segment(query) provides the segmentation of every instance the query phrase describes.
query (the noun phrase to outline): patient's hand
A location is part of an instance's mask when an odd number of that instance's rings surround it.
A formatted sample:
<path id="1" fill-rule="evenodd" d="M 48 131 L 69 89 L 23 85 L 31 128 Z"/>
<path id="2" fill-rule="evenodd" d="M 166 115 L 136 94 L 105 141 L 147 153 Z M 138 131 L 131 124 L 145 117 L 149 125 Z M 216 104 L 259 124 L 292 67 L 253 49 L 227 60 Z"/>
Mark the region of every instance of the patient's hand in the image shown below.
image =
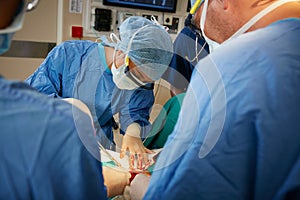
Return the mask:
<path id="1" fill-rule="evenodd" d="M 107 196 L 110 198 L 119 195 L 123 194 L 124 189 L 126 185 L 129 185 L 130 173 L 124 170 L 122 170 L 116 167 L 115 168 L 103 166 L 103 170 L 104 184 L 106 185 L 107 189 Z"/>

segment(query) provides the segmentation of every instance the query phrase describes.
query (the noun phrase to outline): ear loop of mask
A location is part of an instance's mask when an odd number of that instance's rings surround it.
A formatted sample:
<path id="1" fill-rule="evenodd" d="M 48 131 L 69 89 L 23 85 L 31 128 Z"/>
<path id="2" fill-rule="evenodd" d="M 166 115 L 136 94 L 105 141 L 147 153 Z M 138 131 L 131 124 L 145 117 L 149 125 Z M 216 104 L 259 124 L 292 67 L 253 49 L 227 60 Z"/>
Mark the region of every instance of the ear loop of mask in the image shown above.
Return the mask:
<path id="1" fill-rule="evenodd" d="M 146 28 L 147 27 L 151 26 L 151 24 L 149 24 L 147 25 L 142 27 L 137 30 L 132 36 L 129 42 L 127 49 L 125 53 L 128 54 L 128 52 L 129 52 L 134 38 L 137 34 L 138 33 L 142 30 Z"/>
<path id="2" fill-rule="evenodd" d="M 207 9 L 208 5 L 208 0 L 206 0 L 204 3 L 203 9 L 201 15 L 200 24 L 200 28 L 204 35 L 204 24 L 206 20 Z"/>
<path id="3" fill-rule="evenodd" d="M 113 64 L 116 68 L 115 61 L 116 49 L 114 49 L 113 56 Z"/>
<path id="4" fill-rule="evenodd" d="M 117 45 L 120 41 L 120 40 L 115 33 L 111 33 L 110 36 L 111 41 L 115 44 Z M 114 48 L 113 59 L 113 63 L 115 63 L 116 48 L 115 46 Z M 97 38 L 96 42 L 98 40 Z M 100 39 L 101 41 L 101 38 Z"/>

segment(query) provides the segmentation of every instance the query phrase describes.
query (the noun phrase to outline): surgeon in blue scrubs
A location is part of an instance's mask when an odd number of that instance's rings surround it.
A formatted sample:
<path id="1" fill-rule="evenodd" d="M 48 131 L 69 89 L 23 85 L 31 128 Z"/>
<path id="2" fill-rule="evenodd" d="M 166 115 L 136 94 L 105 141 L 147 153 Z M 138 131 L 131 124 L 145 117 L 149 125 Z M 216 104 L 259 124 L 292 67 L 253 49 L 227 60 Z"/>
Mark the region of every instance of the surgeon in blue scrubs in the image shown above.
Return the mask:
<path id="1" fill-rule="evenodd" d="M 163 75 L 162 78 L 169 82 L 171 85 L 171 96 L 186 92 L 189 83 L 195 66 L 199 61 L 209 53 L 209 49 L 207 44 L 202 36 L 199 26 L 199 18 L 195 16 L 199 13 L 195 12 L 198 8 L 200 4 L 195 5 L 196 0 L 190 0 L 191 8 L 190 12 L 185 21 L 185 25 L 184 27 L 177 36 L 173 44 L 174 49 L 174 53 L 169 67 Z"/>
<path id="2" fill-rule="evenodd" d="M 143 199 L 220 199 L 225 200 L 240 199 L 259 200 L 274 199 L 278 200 L 289 199 L 300 199 L 300 68 L 300 1 L 290 0 L 279 1 L 233 0 L 218 1 L 205 0 L 200 9 L 201 14 L 200 25 L 210 49 L 210 54 L 197 64 L 188 89 L 178 121 L 173 132 L 158 159 L 146 193 Z"/>
<path id="3" fill-rule="evenodd" d="M 95 159 L 81 141 L 80 136 L 85 134 L 86 138 L 93 137 L 94 130 L 89 116 L 76 107 L 68 103 L 58 99 L 54 99 L 37 92 L 26 84 L 14 81 L 9 81 L 0 76 L 0 195 L 0 199 L 105 199 L 122 193 L 125 186 L 129 181 L 129 177 L 128 173 L 121 172 L 115 169 L 105 167 L 101 168 L 100 155 Z M 25 6 L 25 1 L 19 0 L 0 0 L 0 53 L 2 54 L 8 50 L 14 33 L 21 29 L 25 13 L 25 8 L 29 11 L 36 6 L 37 0 Z M 91 147 L 94 143 L 89 143 Z"/>
<path id="4" fill-rule="evenodd" d="M 171 37 L 161 25 L 142 17 L 137 16 L 133 16 L 128 18 L 120 25 L 119 30 L 120 37 L 112 34 L 112 41 L 105 39 L 99 43 L 88 41 L 66 41 L 52 50 L 41 66 L 25 81 L 42 93 L 57 97 L 67 98 L 71 97 L 83 101 L 88 107 L 92 114 L 99 139 L 103 146 L 109 149 L 114 149 L 112 126 L 112 116 L 119 113 L 120 130 L 121 134 L 125 134 L 123 138 L 122 146 L 120 150 L 120 156 L 122 159 L 126 152 L 130 152 L 131 164 L 137 163 L 140 169 L 148 160 L 146 154 L 152 152 L 144 147 L 141 138 L 145 138 L 151 127 L 149 121 L 149 114 L 154 101 L 153 89 L 151 84 L 160 78 L 168 66 L 172 57 L 173 50 Z"/>

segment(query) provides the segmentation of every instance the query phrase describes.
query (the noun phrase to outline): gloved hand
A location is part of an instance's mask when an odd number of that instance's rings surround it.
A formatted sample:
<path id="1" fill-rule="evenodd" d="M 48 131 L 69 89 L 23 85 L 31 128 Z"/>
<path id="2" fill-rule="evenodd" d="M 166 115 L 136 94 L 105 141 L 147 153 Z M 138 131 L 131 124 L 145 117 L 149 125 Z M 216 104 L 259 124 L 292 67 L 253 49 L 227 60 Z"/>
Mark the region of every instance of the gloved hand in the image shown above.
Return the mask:
<path id="1" fill-rule="evenodd" d="M 153 153 L 152 151 L 148 149 L 144 146 L 140 137 L 140 126 L 136 123 L 132 123 L 127 129 L 126 133 L 123 138 L 121 151 L 120 152 L 120 158 L 122 159 L 125 155 L 128 150 L 129 154 L 129 163 L 130 169 L 135 169 L 133 168 L 142 169 L 149 162 L 147 153 Z"/>
<path id="2" fill-rule="evenodd" d="M 119 195 L 123 194 L 124 189 L 126 185 L 129 185 L 129 181 L 131 176 L 129 172 L 124 170 L 122 170 L 117 167 L 114 168 L 110 167 L 103 166 L 102 171 L 103 171 L 104 183 L 106 185 L 107 189 L 107 196 L 110 198 Z"/>

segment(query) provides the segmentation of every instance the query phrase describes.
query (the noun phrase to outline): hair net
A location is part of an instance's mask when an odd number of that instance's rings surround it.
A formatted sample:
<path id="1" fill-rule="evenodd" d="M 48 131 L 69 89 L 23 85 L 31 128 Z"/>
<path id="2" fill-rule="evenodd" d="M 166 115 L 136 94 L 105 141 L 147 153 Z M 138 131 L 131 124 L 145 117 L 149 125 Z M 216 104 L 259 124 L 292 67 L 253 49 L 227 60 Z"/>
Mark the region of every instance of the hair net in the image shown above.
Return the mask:
<path id="1" fill-rule="evenodd" d="M 120 40 L 115 48 L 122 50 L 126 54 L 127 54 L 131 61 L 150 78 L 155 81 L 159 79 L 168 67 L 172 57 L 173 53 L 173 49 L 172 40 L 170 36 L 164 28 L 164 27 L 158 24 L 143 17 L 133 16 L 128 18 L 121 24 L 119 28 L 120 34 Z"/>
<path id="2" fill-rule="evenodd" d="M 25 14 L 24 4 L 24 0 L 22 0 L 20 5 L 16 12 L 15 16 L 14 16 L 13 20 L 9 26 L 2 29 L 0 29 L 0 34 L 10 33 L 14 33 L 18 31 L 22 28 Z"/>

